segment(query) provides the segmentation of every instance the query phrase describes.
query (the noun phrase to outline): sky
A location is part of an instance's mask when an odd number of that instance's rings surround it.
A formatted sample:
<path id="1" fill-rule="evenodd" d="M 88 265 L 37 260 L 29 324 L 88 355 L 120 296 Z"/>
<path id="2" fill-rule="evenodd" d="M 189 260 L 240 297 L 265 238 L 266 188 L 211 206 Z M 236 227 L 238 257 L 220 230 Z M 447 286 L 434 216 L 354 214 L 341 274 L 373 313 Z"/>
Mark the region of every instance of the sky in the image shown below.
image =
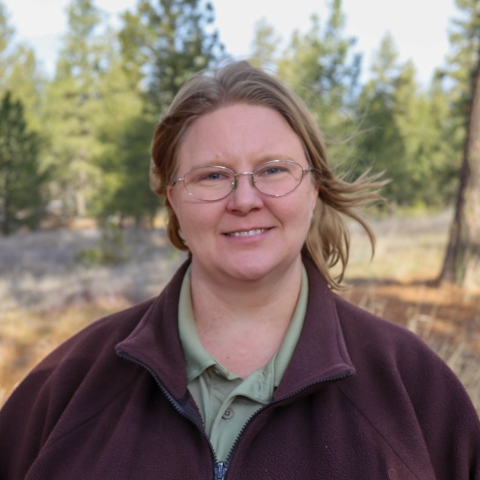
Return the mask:
<path id="1" fill-rule="evenodd" d="M 356 50 L 364 53 L 363 74 L 367 78 L 372 56 L 386 32 L 390 31 L 396 41 L 402 62 L 412 58 L 417 68 L 419 81 L 427 85 L 435 68 L 441 66 L 448 51 L 448 37 L 449 21 L 456 13 L 453 0 L 343 0 L 343 9 L 347 16 L 346 34 L 357 38 Z M 314 12 L 319 13 L 322 22 L 327 16 L 326 0 L 296 0 L 281 8 L 279 0 L 213 0 L 217 28 L 228 52 L 239 58 L 248 58 L 255 22 L 262 17 L 275 26 L 286 43 L 294 30 L 304 31 L 308 29 L 310 15 Z M 16 29 L 16 40 L 29 42 L 35 49 L 47 72 L 53 73 L 57 53 L 61 43 L 61 37 L 66 29 L 65 7 L 69 0 L 2 0 L 10 15 L 10 20 Z M 97 6 L 107 11 L 114 24 L 120 11 L 134 8 L 137 0 L 96 0 Z"/>

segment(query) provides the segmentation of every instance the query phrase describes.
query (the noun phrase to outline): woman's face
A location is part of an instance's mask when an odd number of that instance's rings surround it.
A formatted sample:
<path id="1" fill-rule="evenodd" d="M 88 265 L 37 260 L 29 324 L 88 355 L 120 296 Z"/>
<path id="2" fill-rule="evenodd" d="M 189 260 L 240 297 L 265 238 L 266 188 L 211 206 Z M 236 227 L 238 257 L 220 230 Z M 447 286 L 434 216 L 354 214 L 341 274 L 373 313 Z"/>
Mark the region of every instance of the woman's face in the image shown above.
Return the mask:
<path id="1" fill-rule="evenodd" d="M 248 175 L 239 175 L 236 189 L 225 198 L 212 202 L 198 200 L 188 194 L 182 182 L 178 182 L 167 190 L 168 198 L 179 220 L 181 231 L 192 254 L 192 268 L 219 281 L 231 279 L 246 280 L 256 280 L 265 277 L 275 280 L 276 276 L 288 273 L 292 267 L 300 265 L 300 253 L 306 237 L 316 202 L 317 192 L 311 174 L 307 173 L 298 188 L 283 197 L 273 197 L 265 195 L 252 186 Z M 285 119 L 276 111 L 267 107 L 234 104 L 205 115 L 194 121 L 188 129 L 179 150 L 177 178 L 182 177 L 193 168 L 206 165 L 216 165 L 228 167 L 235 172 L 252 172 L 257 165 L 270 160 L 293 160 L 305 168 L 309 166 L 300 141 Z"/>

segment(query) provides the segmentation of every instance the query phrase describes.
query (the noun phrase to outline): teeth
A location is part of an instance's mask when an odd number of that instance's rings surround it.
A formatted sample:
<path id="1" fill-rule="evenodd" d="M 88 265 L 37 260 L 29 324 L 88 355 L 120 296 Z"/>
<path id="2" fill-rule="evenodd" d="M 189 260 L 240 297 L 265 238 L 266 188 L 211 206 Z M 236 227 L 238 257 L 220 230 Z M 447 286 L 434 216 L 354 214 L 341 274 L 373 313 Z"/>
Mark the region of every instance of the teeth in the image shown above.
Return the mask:
<path id="1" fill-rule="evenodd" d="M 243 237 L 251 236 L 259 234 L 267 230 L 265 229 L 253 229 L 255 230 L 245 231 L 235 232 L 227 234 L 228 236 Z"/>

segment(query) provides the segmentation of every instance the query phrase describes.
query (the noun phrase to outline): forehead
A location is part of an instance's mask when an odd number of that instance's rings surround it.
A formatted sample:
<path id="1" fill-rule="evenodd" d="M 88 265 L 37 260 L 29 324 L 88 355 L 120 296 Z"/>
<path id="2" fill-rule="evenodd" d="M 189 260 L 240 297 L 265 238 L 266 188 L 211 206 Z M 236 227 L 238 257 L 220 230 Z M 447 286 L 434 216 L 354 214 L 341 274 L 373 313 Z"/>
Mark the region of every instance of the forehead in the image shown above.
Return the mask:
<path id="1" fill-rule="evenodd" d="M 186 131 L 183 141 L 179 149 L 177 170 L 184 172 L 197 166 L 209 164 L 218 164 L 232 168 L 253 168 L 255 164 L 274 159 L 290 159 L 307 166 L 306 158 L 300 139 L 280 113 L 267 107 L 242 104 L 235 104 L 224 107 L 202 116 L 193 122 Z"/>

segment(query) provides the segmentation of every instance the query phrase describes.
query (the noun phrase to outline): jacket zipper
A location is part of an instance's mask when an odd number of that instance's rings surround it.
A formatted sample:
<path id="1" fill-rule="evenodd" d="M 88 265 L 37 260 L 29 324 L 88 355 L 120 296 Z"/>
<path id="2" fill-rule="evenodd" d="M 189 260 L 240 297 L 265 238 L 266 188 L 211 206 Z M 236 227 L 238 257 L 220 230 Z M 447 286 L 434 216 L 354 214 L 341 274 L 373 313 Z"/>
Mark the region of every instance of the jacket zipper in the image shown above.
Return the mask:
<path id="1" fill-rule="evenodd" d="M 214 479 L 217 480 L 224 480 L 228 468 L 228 464 L 225 462 L 217 462 L 214 468 L 215 475 Z"/>
<path id="2" fill-rule="evenodd" d="M 322 383 L 339 380 L 351 376 L 354 372 L 350 370 L 343 374 L 316 381 L 306 385 L 292 393 L 267 404 L 256 411 L 247 421 L 242 428 L 235 440 L 225 462 L 219 462 L 212 445 L 204 428 L 193 418 L 187 415 L 168 391 L 154 372 L 149 366 L 120 350 L 116 353 L 121 357 L 138 365 L 146 369 L 154 379 L 158 386 L 174 408 L 179 414 L 194 424 L 200 431 L 205 438 L 210 448 L 214 462 L 214 480 L 225 480 L 227 471 L 234 453 L 243 435 L 248 427 L 255 417 L 268 407 L 292 397 L 313 386 Z"/>
<path id="3" fill-rule="evenodd" d="M 132 362 L 146 369 L 153 378 L 162 392 L 177 412 L 182 416 L 194 424 L 200 431 L 205 438 L 209 446 L 214 462 L 214 480 L 224 480 L 226 472 L 228 468 L 228 462 L 218 462 L 215 452 L 206 432 L 202 425 L 201 425 L 193 418 L 186 414 L 172 395 L 168 391 L 152 369 L 147 365 L 133 357 L 118 349 L 117 353 L 120 357 Z"/>
<path id="4" fill-rule="evenodd" d="M 343 374 L 331 377 L 326 378 L 321 380 L 310 383 L 295 391 L 290 394 L 280 398 L 261 407 L 253 414 L 249 418 L 242 428 L 239 434 L 235 440 L 229 453 L 226 460 L 226 468 L 230 465 L 233 455 L 240 441 L 246 430 L 255 417 L 265 410 L 271 406 L 290 398 L 315 385 L 332 381 L 340 380 L 348 377 L 352 375 L 353 371 L 349 370 Z M 219 478 L 223 480 L 224 476 Z"/>

